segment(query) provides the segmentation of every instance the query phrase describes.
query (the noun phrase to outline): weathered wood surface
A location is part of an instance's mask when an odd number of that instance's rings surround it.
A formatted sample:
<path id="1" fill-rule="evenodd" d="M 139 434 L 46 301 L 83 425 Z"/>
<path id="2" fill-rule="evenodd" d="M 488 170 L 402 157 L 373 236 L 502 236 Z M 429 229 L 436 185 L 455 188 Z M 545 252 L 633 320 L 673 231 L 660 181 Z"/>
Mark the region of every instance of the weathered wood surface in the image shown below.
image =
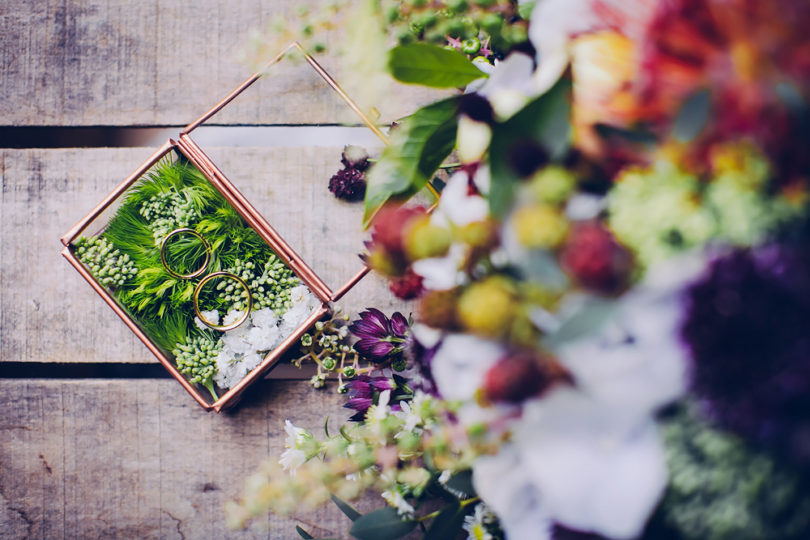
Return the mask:
<path id="1" fill-rule="evenodd" d="M 0 150 L 0 361 L 54 363 L 108 362 L 117 363 L 152 363 L 157 361 L 60 254 L 59 238 L 151 154 L 150 148 L 117 149 Z M 328 179 L 339 167 L 340 148 L 218 148 L 208 149 L 215 161 L 281 234 L 330 286 L 344 282 L 362 267 L 356 254 L 362 249 L 363 232 L 361 226 L 362 205 L 339 202 L 327 190 Z M 388 291 L 382 278 L 370 274 L 338 304 L 354 314 L 369 305 L 389 312 L 403 307 Z"/>
<path id="2" fill-rule="evenodd" d="M 226 530 L 223 503 L 238 496 L 246 477 L 256 471 L 263 458 L 280 455 L 284 448 L 284 418 L 321 435 L 325 416 L 331 416 L 334 427 L 348 415 L 340 406 L 342 398 L 331 390 L 317 391 L 302 382 L 262 381 L 245 396 L 238 410 L 219 415 L 202 411 L 173 380 L 112 380 L 34 381 L 0 380 L 0 533 L 3 540 L 120 538 L 161 539 L 288 539 L 297 537 L 294 528 L 297 522 L 318 537 L 346 537 L 349 521 L 332 505 L 298 515 L 293 519 L 271 516 L 245 531 Z M 361 500 L 361 509 L 380 505 L 379 497 Z"/>
<path id="3" fill-rule="evenodd" d="M 240 0 L 225 2 L 210 0 L 158 0 L 151 2 L 88 0 L 47 1 L 3 0 L 0 4 L 0 125 L 186 125 L 204 113 L 250 75 L 253 70 L 236 59 L 247 46 L 250 30 L 265 30 L 276 16 L 289 16 L 300 4 L 295 0 Z M 286 62 L 271 71 L 271 77 L 216 117 L 219 124 L 311 124 L 358 121 L 307 65 L 290 65 Z M 426 101 L 437 93 L 400 85 L 376 105 L 387 122 L 411 112 L 415 101 Z M 339 81 L 347 82 L 349 75 L 334 59 L 323 59 L 324 64 Z"/>

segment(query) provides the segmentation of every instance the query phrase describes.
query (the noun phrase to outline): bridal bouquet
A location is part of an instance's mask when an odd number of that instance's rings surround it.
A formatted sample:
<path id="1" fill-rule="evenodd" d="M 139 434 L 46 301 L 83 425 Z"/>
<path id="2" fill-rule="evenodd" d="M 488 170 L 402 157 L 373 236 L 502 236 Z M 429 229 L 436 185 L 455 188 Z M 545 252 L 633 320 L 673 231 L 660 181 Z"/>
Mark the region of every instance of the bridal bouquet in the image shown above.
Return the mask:
<path id="1" fill-rule="evenodd" d="M 415 301 L 413 320 L 370 310 L 320 345 L 363 360 L 336 369 L 354 417 L 337 432 L 320 437 L 287 423 L 288 449 L 249 480 L 242 500 L 228 508 L 235 526 L 268 510 L 281 513 L 333 499 L 353 522 L 350 534 L 361 539 L 399 538 L 420 529 L 425 538 L 520 539 L 569 538 L 807 538 L 810 533 L 810 185 L 810 40 L 810 4 L 797 0 L 539 0 L 533 7 L 504 0 L 376 3 L 380 25 L 399 40 L 388 54 L 387 71 L 399 81 L 460 90 L 407 116 L 391 130 L 391 143 L 373 163 L 347 148 L 343 169 L 330 183 L 336 194 L 365 192 L 365 221 L 370 227 L 366 264 L 390 279 L 392 294 Z M 376 489 L 388 505 L 362 516 L 346 501 Z M 442 193 L 430 209 L 406 201 L 427 187 Z M 313 359 L 328 356 L 308 339 Z"/>

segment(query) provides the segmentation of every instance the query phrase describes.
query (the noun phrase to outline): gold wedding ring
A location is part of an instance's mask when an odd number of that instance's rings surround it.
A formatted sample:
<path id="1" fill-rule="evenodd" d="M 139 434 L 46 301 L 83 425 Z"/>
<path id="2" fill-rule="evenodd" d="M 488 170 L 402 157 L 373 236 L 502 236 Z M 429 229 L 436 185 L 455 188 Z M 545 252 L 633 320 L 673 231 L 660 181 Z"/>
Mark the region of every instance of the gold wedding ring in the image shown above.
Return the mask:
<path id="1" fill-rule="evenodd" d="M 194 292 L 194 307 L 195 313 L 202 323 L 210 328 L 221 331 L 226 331 L 231 330 L 241 325 L 247 320 L 252 308 L 252 296 L 248 287 L 244 280 L 232 273 L 220 271 L 209 274 L 200 281 L 197 285 Z M 199 307 L 199 295 L 204 285 L 209 281 L 217 277 L 230 278 L 239 283 L 245 290 L 247 297 L 247 305 L 241 317 L 235 322 L 228 325 L 220 325 L 214 324 L 207 320 L 202 314 Z"/>
<path id="2" fill-rule="evenodd" d="M 185 280 L 197 277 L 205 272 L 210 261 L 211 255 L 211 249 L 209 244 L 202 235 L 190 228 L 178 228 L 173 230 L 165 236 L 161 242 L 160 251 L 161 262 L 165 270 L 172 276 L 176 278 Z M 188 274 L 181 274 L 172 270 L 167 263 L 166 258 L 166 248 L 169 238 L 185 233 L 196 237 L 202 242 L 205 248 L 205 260 L 202 266 L 193 272 Z"/>

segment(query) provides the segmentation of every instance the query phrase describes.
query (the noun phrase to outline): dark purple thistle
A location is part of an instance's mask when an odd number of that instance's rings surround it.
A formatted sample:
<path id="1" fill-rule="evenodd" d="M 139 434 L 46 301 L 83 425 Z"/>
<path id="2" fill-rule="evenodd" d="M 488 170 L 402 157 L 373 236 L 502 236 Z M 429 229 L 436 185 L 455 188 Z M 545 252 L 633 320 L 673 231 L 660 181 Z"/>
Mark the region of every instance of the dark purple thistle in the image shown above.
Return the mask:
<path id="1" fill-rule="evenodd" d="M 353 322 L 349 327 L 350 332 L 360 339 L 353 346 L 361 355 L 374 362 L 380 363 L 390 359 L 401 353 L 409 329 L 408 322 L 402 314 L 397 312 L 389 319 L 380 311 L 374 308 L 369 308 L 360 314 L 360 319 Z"/>

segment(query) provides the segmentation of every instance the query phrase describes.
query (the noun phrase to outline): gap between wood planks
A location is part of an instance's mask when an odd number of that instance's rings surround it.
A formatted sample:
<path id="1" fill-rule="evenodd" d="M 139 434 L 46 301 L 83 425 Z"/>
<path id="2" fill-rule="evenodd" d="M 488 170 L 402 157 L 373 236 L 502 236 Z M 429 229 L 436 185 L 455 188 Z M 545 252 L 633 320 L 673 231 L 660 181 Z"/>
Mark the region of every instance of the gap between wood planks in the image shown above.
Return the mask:
<path id="1" fill-rule="evenodd" d="M 3 361 L 0 365 L 0 379 L 169 379 L 172 377 L 161 364 L 84 363 L 78 364 L 64 363 L 42 363 Z M 264 378 L 276 380 L 307 380 L 315 374 L 316 370 L 314 366 L 306 365 L 299 369 L 282 360 Z"/>
<path id="2" fill-rule="evenodd" d="M 322 125 L 312 125 L 306 126 L 292 125 L 243 126 L 235 125 L 206 125 L 194 130 L 195 141 L 204 146 L 259 147 L 339 147 L 349 144 L 370 147 L 380 147 L 380 141 L 366 126 Z M 23 148 L 158 147 L 170 138 L 176 138 L 185 126 L 129 127 L 107 126 L 73 127 L 29 126 L 0 126 L 0 148 Z"/>

